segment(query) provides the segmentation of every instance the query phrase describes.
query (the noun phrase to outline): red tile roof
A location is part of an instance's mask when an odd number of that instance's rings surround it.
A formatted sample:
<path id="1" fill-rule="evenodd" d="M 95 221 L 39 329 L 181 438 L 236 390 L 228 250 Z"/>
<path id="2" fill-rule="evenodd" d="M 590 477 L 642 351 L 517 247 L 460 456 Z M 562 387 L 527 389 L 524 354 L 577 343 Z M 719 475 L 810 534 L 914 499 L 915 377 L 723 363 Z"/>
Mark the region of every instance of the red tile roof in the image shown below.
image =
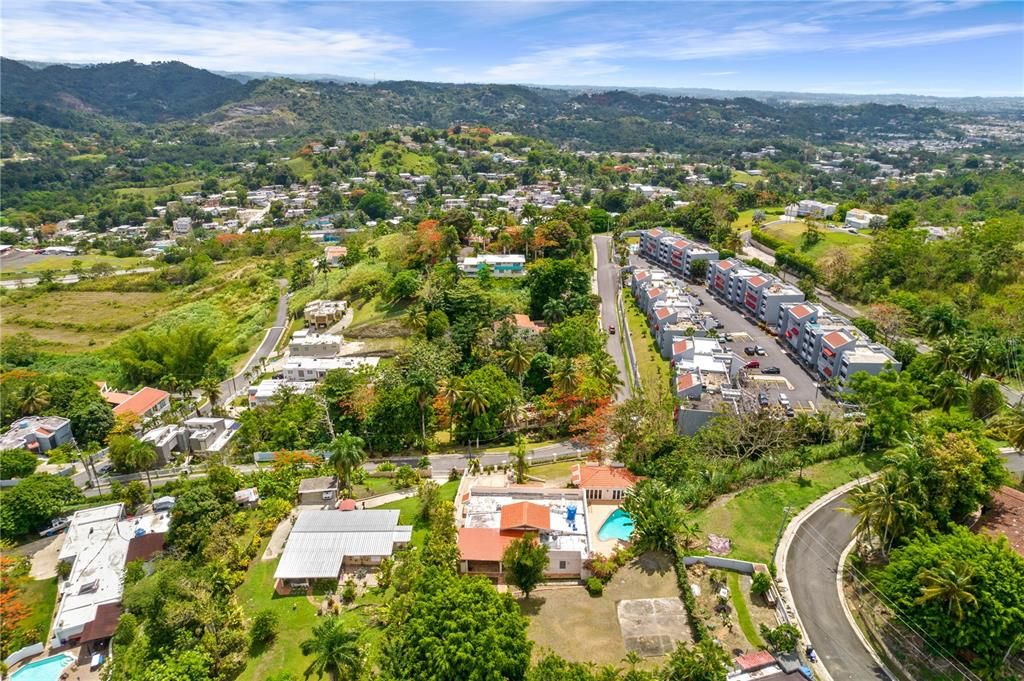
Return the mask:
<path id="1" fill-rule="evenodd" d="M 131 538 L 128 545 L 125 560 L 125 564 L 136 560 L 147 560 L 156 554 L 163 551 L 165 543 L 165 533 L 150 533 Z"/>
<path id="2" fill-rule="evenodd" d="M 1019 554 L 1024 556 L 1024 493 L 1009 487 L 1004 486 L 992 494 L 992 502 L 974 530 L 995 536 L 1004 535 L 1008 540 L 1012 548 Z"/>
<path id="3" fill-rule="evenodd" d="M 659 237 L 663 235 L 665 233 L 661 230 L 656 228 L 654 229 L 648 230 L 648 235 L 651 237 Z"/>
<path id="4" fill-rule="evenodd" d="M 493 528 L 476 528 L 464 527 L 459 529 L 458 540 L 458 546 L 462 560 L 491 561 L 500 561 L 508 545 L 523 533 L 503 532 Z"/>
<path id="5" fill-rule="evenodd" d="M 161 401 L 169 397 L 169 393 L 165 391 L 148 387 L 143 387 L 128 399 L 113 409 L 114 414 L 134 413 L 140 416 L 144 415 Z"/>
<path id="6" fill-rule="evenodd" d="M 674 246 L 682 248 L 684 248 L 690 244 L 691 243 L 684 239 L 679 239 L 674 242 Z"/>
<path id="7" fill-rule="evenodd" d="M 530 319 L 528 315 L 522 314 L 512 314 L 513 322 L 517 328 L 537 332 L 543 331 L 546 327 L 544 325 Z"/>
<path id="8" fill-rule="evenodd" d="M 594 466 L 577 464 L 572 473 L 571 479 L 573 484 L 582 489 L 617 489 L 632 488 L 640 478 L 623 467 L 602 466 Z"/>
<path id="9" fill-rule="evenodd" d="M 697 375 L 693 373 L 687 373 L 677 376 L 676 383 L 678 390 L 683 390 L 694 386 L 699 383 Z"/>
<path id="10" fill-rule="evenodd" d="M 732 261 L 728 260 L 723 260 L 718 263 L 717 267 L 722 270 L 726 270 L 730 269 L 736 265 L 736 263 Z"/>
<path id="11" fill-rule="evenodd" d="M 738 656 L 735 660 L 736 665 L 744 672 L 753 671 L 775 663 L 775 659 L 772 654 L 766 651 L 757 651 Z"/>
<path id="12" fill-rule="evenodd" d="M 108 603 L 97 606 L 95 618 L 86 624 L 79 639 L 80 644 L 112 637 L 116 629 L 122 610 L 120 603 Z"/>
<path id="13" fill-rule="evenodd" d="M 812 312 L 811 308 L 804 305 L 798 305 L 790 308 L 790 314 L 794 317 L 798 319 L 802 318 L 808 315 Z"/>
<path id="14" fill-rule="evenodd" d="M 504 506 L 501 510 L 500 526 L 502 531 L 509 530 L 550 530 L 550 511 L 548 507 L 528 502 L 518 502 Z"/>
<path id="15" fill-rule="evenodd" d="M 688 349 L 689 345 L 688 341 L 682 340 L 684 341 L 678 341 L 673 343 L 672 348 L 672 355 L 683 353 Z"/>
<path id="16" fill-rule="evenodd" d="M 113 391 L 107 391 L 102 393 L 102 395 L 107 402 L 113 405 L 119 405 L 129 400 L 132 396 L 131 394 Z"/>
<path id="17" fill-rule="evenodd" d="M 341 511 L 352 511 L 357 509 L 357 502 L 353 499 L 344 499 L 339 501 L 337 505 L 337 509 Z"/>
<path id="18" fill-rule="evenodd" d="M 833 331 L 824 336 L 823 340 L 834 348 L 841 346 L 847 343 L 852 339 L 842 332 L 837 331 Z"/>
<path id="19" fill-rule="evenodd" d="M 762 285 L 768 281 L 765 277 L 758 275 L 753 277 L 748 280 L 749 284 L 753 286 L 758 286 Z"/>
<path id="20" fill-rule="evenodd" d="M 661 289 L 657 287 L 653 287 L 655 288 L 650 289 L 647 293 L 648 298 L 655 298 L 662 293 Z"/>
<path id="21" fill-rule="evenodd" d="M 674 313 L 674 310 L 667 308 L 660 308 L 656 310 L 655 314 L 659 319 L 663 319 L 670 315 Z"/>

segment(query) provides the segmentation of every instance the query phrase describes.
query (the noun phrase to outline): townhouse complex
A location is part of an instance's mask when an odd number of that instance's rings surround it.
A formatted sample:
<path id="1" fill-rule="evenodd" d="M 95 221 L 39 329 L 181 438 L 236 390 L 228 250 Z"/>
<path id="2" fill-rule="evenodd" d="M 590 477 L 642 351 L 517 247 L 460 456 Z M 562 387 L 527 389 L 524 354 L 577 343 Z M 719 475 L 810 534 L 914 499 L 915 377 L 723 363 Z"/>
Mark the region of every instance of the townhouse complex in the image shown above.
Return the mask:
<path id="1" fill-rule="evenodd" d="M 658 229 L 652 229 L 641 232 L 640 255 L 648 260 L 661 265 L 672 272 L 680 276 L 689 277 L 692 263 L 699 260 L 713 261 L 719 259 L 717 250 L 704 246 L 673 233 Z"/>

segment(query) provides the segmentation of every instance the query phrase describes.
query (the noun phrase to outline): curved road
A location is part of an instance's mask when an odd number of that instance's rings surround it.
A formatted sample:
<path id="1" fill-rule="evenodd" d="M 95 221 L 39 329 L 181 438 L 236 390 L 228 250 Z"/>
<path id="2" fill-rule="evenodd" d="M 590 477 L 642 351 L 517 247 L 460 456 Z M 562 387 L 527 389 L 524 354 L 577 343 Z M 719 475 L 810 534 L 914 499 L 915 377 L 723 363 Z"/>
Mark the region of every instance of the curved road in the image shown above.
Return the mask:
<path id="1" fill-rule="evenodd" d="M 855 517 L 841 510 L 847 503 L 847 494 L 843 494 L 808 517 L 795 533 L 785 561 L 792 601 L 799 615 L 807 636 L 834 681 L 875 681 L 889 678 L 875 661 L 848 620 L 841 603 L 836 582 L 840 556 L 851 540 L 856 523 Z"/>

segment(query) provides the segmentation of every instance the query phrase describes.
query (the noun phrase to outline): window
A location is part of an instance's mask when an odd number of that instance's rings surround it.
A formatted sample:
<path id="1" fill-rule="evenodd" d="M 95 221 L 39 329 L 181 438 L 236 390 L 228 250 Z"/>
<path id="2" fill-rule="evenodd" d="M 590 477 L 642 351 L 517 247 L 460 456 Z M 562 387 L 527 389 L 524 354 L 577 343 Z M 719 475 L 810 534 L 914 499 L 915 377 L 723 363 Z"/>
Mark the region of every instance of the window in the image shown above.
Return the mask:
<path id="1" fill-rule="evenodd" d="M 564 570 L 568 567 L 566 561 L 560 561 L 559 564 L 559 568 L 560 570 Z"/>

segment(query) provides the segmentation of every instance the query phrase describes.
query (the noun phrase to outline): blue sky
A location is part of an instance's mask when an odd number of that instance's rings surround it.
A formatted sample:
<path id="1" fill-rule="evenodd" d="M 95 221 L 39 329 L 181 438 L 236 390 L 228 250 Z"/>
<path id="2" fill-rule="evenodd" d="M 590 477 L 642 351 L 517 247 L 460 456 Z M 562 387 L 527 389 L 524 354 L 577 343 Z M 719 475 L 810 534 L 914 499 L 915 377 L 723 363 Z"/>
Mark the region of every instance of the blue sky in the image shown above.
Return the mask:
<path id="1" fill-rule="evenodd" d="M 5 56 L 46 61 L 83 62 L 177 60 L 215 70 L 326 73 L 383 79 L 616 86 L 694 87 L 860 93 L 913 93 L 939 95 L 1024 95 L 1024 2 L 931 1 L 775 2 L 732 1 L 710 2 L 335 2 L 223 0 L 143 2 L 125 0 L 4 0 L 0 8 L 0 48 Z"/>

